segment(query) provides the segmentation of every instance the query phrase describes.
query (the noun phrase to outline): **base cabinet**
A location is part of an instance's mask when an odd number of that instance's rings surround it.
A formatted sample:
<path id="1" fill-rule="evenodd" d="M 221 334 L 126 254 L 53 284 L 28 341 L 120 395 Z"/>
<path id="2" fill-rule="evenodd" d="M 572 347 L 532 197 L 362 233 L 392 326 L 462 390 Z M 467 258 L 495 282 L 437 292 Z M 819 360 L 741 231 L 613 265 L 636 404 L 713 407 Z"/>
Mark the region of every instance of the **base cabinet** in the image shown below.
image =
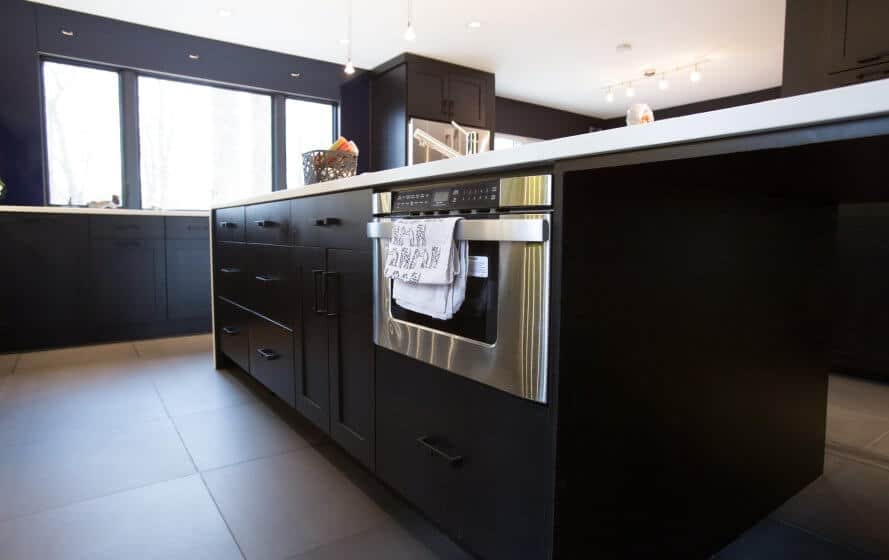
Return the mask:
<path id="1" fill-rule="evenodd" d="M 293 336 L 291 331 L 258 316 L 251 315 L 249 319 L 249 345 L 250 373 L 258 381 L 284 401 L 292 406 L 295 404 L 294 393 L 294 383 Z"/>
<path id="2" fill-rule="evenodd" d="M 551 430 L 548 408 L 507 394 L 378 347 L 376 353 L 376 463 L 378 476 L 415 505 L 464 546 L 485 559 L 539 559 L 548 557 L 548 518 L 551 495 L 547 489 L 550 480 Z"/>
<path id="3" fill-rule="evenodd" d="M 225 300 L 218 299 L 216 305 L 218 342 L 221 352 L 245 371 L 250 371 L 249 312 Z"/>
<path id="4" fill-rule="evenodd" d="M 324 248 L 315 247 L 293 247 L 295 274 L 298 278 L 300 302 L 300 327 L 297 334 L 301 351 L 299 360 L 296 365 L 296 409 L 324 432 L 329 432 L 330 420 L 330 393 L 328 351 L 329 334 L 327 324 L 327 310 L 324 306 L 325 294 L 324 289 L 326 260 Z"/>

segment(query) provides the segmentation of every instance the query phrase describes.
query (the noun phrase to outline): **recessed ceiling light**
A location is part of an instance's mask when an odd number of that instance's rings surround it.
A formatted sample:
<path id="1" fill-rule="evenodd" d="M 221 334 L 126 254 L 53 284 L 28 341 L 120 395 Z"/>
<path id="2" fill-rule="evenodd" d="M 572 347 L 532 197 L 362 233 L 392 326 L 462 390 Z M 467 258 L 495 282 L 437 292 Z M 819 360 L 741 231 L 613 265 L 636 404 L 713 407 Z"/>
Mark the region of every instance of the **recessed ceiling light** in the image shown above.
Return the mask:
<path id="1" fill-rule="evenodd" d="M 201 55 L 193 53 L 189 53 L 188 56 L 189 59 L 194 60 L 199 60 Z"/>
<path id="2" fill-rule="evenodd" d="M 482 27 L 482 22 L 480 21 L 475 20 L 467 23 L 468 28 L 477 29 Z"/>
<path id="3" fill-rule="evenodd" d="M 65 37 L 73 37 L 75 36 L 75 32 L 71 30 L 67 29 L 60 29 L 60 34 Z"/>
<path id="4" fill-rule="evenodd" d="M 623 53 L 630 52 L 632 49 L 632 44 L 630 43 L 621 43 L 616 46 L 616 51 L 619 53 Z"/>
<path id="5" fill-rule="evenodd" d="M 299 72 L 291 72 L 290 75 L 293 78 L 299 78 L 301 77 L 301 73 Z"/>
<path id="6" fill-rule="evenodd" d="M 221 17 L 230 17 L 232 14 L 231 10 L 223 8 L 222 8 L 218 10 L 218 15 Z"/>

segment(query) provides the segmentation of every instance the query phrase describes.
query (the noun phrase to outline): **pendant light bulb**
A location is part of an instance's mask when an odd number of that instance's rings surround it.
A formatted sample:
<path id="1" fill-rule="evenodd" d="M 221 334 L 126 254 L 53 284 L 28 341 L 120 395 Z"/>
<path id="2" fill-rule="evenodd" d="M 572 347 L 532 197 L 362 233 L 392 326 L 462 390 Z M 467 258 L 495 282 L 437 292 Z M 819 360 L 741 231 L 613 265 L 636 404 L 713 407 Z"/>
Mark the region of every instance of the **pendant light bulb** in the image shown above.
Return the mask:
<path id="1" fill-rule="evenodd" d="M 404 39 L 411 42 L 416 40 L 416 33 L 414 27 L 410 21 L 404 33 Z"/>
<path id="2" fill-rule="evenodd" d="M 695 83 L 701 81 L 702 77 L 702 73 L 699 69 L 698 65 L 695 65 L 689 76 L 690 81 Z"/>
<path id="3" fill-rule="evenodd" d="M 346 42 L 347 50 L 347 62 L 344 68 L 344 73 L 347 75 L 353 75 L 355 72 L 355 68 L 352 61 L 352 28 L 353 4 L 351 0 L 349 2 L 349 8 L 347 26 L 347 35 L 348 41 Z"/>
<path id="4" fill-rule="evenodd" d="M 351 75 L 355 73 L 355 68 L 351 59 L 351 57 L 347 62 L 344 68 L 344 73 L 348 75 Z"/>

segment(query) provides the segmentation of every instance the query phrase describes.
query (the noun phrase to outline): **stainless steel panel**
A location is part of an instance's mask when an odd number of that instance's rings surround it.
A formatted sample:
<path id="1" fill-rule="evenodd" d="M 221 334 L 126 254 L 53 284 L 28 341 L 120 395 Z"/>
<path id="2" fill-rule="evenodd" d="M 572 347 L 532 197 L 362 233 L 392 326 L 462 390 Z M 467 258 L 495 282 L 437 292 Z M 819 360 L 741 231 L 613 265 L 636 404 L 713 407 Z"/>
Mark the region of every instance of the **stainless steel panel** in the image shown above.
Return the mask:
<path id="1" fill-rule="evenodd" d="M 391 313 L 391 282 L 382 275 L 390 242 L 384 237 L 379 237 L 374 247 L 375 287 L 375 342 L 383 347 L 524 398 L 543 403 L 547 402 L 548 299 L 550 276 L 550 241 L 535 241 L 501 242 L 499 247 L 498 334 L 494 344 L 488 344 L 395 319 Z M 495 220 L 478 221 L 513 221 L 546 222 L 548 232 L 549 216 L 544 214 L 502 215 Z"/>
<path id="2" fill-rule="evenodd" d="M 500 180 L 499 193 L 499 206 L 504 208 L 515 207 L 539 207 L 552 205 L 552 175 L 544 175 L 504 178 Z"/>
<path id="3" fill-rule="evenodd" d="M 373 215 L 388 214 L 392 212 L 392 192 L 384 192 L 382 193 L 375 193 L 372 198 L 372 211 Z"/>
<path id="4" fill-rule="evenodd" d="M 454 236 L 456 240 L 507 242 L 543 242 L 549 240 L 549 220 L 539 219 L 507 220 L 503 219 L 464 219 L 457 223 Z M 367 237 L 373 239 L 386 238 L 391 238 L 392 222 L 379 221 L 368 223 L 367 228 Z"/>

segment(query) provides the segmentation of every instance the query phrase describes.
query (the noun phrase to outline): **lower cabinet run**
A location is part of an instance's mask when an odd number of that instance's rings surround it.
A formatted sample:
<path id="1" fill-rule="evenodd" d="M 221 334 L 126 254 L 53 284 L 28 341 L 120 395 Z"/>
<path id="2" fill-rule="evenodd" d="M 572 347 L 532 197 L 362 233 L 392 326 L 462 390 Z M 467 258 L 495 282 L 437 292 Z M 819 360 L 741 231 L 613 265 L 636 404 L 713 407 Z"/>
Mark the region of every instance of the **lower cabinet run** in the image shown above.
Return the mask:
<path id="1" fill-rule="evenodd" d="M 374 469 L 374 365 L 372 315 L 372 252 L 365 231 L 371 216 L 371 192 L 363 191 L 302 198 L 213 211 L 214 280 L 217 357 L 225 356 L 324 432 L 367 467 Z"/>

